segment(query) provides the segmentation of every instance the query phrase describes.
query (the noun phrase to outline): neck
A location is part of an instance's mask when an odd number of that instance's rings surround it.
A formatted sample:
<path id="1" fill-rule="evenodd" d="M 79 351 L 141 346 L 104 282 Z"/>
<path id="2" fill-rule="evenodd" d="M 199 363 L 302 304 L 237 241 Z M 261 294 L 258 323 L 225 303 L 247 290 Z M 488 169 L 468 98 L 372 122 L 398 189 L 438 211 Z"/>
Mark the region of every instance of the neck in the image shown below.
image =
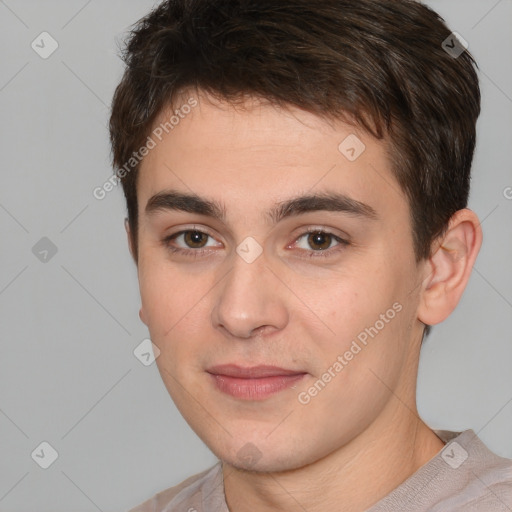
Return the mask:
<path id="1" fill-rule="evenodd" d="M 300 468 L 272 473 L 247 472 L 223 462 L 224 490 L 230 512 L 258 512 L 306 510 L 310 512 L 324 511 L 327 507 L 343 512 L 353 512 L 365 510 L 383 498 L 437 454 L 443 448 L 443 443 L 419 418 L 415 410 L 394 399 L 395 405 L 375 422 L 345 445 L 319 460 Z"/>

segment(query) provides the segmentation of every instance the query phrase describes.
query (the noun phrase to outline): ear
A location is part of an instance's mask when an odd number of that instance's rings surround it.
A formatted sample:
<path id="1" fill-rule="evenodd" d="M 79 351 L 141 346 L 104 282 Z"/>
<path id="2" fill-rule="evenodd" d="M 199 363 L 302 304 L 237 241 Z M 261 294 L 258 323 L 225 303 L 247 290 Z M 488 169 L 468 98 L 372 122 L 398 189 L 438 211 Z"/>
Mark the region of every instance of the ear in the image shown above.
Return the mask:
<path id="1" fill-rule="evenodd" d="M 128 218 L 124 218 L 124 224 L 127 235 L 129 251 L 132 257 L 137 264 L 136 258 L 134 255 L 134 251 L 132 241 L 131 231 L 129 223 Z"/>
<path id="2" fill-rule="evenodd" d="M 148 322 L 146 317 L 145 314 L 143 307 L 141 307 L 139 311 L 139 317 L 142 322 L 147 326 L 148 326 Z"/>
<path id="3" fill-rule="evenodd" d="M 450 315 L 457 305 L 469 280 L 471 272 L 481 246 L 483 235 L 479 220 L 476 214 L 468 209 L 463 209 L 456 212 L 449 221 L 448 229 L 442 239 L 437 239 L 434 243 L 432 252 L 425 266 L 425 271 L 418 310 L 418 319 L 426 325 L 434 325 L 443 321 Z"/>

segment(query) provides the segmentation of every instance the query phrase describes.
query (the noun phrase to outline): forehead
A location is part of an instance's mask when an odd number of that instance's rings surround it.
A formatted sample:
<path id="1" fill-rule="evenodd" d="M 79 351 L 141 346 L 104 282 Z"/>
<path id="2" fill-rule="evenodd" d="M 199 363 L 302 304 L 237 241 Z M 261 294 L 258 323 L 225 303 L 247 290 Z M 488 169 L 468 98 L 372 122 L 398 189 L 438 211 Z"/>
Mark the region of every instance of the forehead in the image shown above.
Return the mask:
<path id="1" fill-rule="evenodd" d="M 215 201 L 234 215 L 265 209 L 288 198 L 327 192 L 340 193 L 385 215 L 388 209 L 407 208 L 406 200 L 391 170 L 385 141 L 379 141 L 354 126 L 341 121 L 329 121 L 294 107 L 282 108 L 257 99 L 247 100 L 242 106 L 214 100 L 204 95 L 194 97 L 184 95 L 171 110 L 162 111 L 155 123 L 150 137 L 156 142 L 142 162 L 138 179 L 139 211 L 143 212 L 152 197 L 169 189 Z"/>

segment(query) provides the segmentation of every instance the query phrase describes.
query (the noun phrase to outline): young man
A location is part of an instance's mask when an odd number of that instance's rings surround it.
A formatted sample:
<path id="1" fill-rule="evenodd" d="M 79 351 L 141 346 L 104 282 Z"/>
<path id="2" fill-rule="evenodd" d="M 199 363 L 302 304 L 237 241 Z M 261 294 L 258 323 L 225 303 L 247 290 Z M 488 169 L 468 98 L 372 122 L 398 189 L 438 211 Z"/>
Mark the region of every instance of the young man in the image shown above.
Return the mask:
<path id="1" fill-rule="evenodd" d="M 218 464 L 149 500 L 132 511 L 396 511 L 512 511 L 512 463 L 491 453 L 473 432 L 432 431 L 418 416 L 415 395 L 420 346 L 428 328 L 447 319 L 461 298 L 483 239 L 478 217 L 466 208 L 480 97 L 473 59 L 439 17 L 427 7 L 412 0 L 168 0 L 139 22 L 126 48 L 126 72 L 114 96 L 111 126 L 114 164 L 126 195 L 128 214 L 126 225 L 131 252 L 137 265 L 142 303 L 140 314 L 158 351 L 157 366 L 171 397 L 190 426 L 220 460 Z"/>

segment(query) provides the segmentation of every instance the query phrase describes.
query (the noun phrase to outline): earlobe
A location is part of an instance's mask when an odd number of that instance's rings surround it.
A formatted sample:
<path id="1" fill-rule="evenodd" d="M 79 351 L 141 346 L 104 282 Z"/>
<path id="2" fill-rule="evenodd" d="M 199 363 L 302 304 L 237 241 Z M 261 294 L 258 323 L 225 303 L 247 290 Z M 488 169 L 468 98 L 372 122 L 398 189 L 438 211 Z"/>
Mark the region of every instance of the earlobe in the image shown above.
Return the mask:
<path id="1" fill-rule="evenodd" d="M 472 269 L 482 243 L 482 232 L 479 220 L 475 213 L 468 209 L 458 210 L 452 217 L 447 230 L 442 239 L 436 241 L 436 247 L 425 266 L 425 273 L 418 311 L 418 319 L 426 325 L 435 325 L 446 319 L 456 307 L 469 280 Z"/>
<path id="2" fill-rule="evenodd" d="M 143 308 L 141 307 L 139 311 L 139 317 L 142 322 L 147 326 L 148 324 Z"/>

